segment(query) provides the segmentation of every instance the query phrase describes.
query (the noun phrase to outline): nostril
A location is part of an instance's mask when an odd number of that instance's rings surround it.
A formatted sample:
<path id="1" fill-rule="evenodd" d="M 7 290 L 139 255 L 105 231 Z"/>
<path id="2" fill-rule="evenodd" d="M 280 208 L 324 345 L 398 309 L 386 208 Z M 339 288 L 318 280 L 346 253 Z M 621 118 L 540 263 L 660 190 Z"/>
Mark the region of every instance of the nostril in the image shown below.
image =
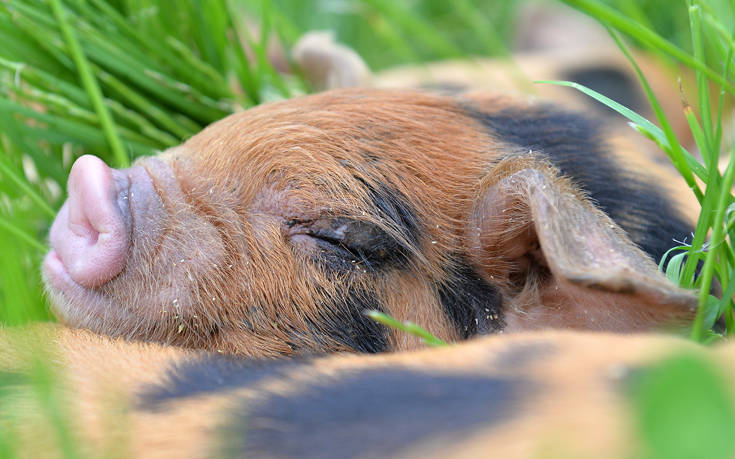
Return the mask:
<path id="1" fill-rule="evenodd" d="M 88 155 L 79 158 L 72 167 L 68 182 L 68 199 L 55 221 L 50 233 L 51 243 L 72 279 L 83 286 L 92 287 L 98 286 L 111 279 L 121 271 L 125 264 L 129 242 L 129 232 L 123 212 L 118 205 L 118 198 L 120 183 L 114 179 L 119 172 L 114 171 L 98 158 Z"/>

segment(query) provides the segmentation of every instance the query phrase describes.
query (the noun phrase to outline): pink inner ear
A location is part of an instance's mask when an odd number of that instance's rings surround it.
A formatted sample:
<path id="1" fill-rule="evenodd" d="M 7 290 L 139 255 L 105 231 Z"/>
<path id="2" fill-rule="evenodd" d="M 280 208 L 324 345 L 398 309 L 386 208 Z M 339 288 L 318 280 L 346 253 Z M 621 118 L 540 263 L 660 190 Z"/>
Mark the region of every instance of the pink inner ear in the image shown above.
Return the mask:
<path id="1" fill-rule="evenodd" d="M 690 315 L 683 309 L 639 295 L 634 292 L 626 293 L 609 292 L 576 284 L 553 277 L 539 293 L 539 297 L 532 300 L 525 298 L 517 298 L 505 311 L 506 332 L 555 328 L 594 330 L 626 333 L 633 332 L 640 332 L 667 326 L 677 326 L 688 322 Z"/>
<path id="2" fill-rule="evenodd" d="M 542 164 L 541 169 L 521 169 L 489 187 L 479 202 L 469 236 L 472 260 L 489 278 L 508 283 L 507 324 L 512 329 L 559 327 L 625 331 L 649 329 L 658 324 L 681 321 L 691 317 L 696 300 L 693 294 L 679 289 L 668 282 L 650 258 L 633 244 L 621 229 L 605 214 L 588 202 L 567 182 L 552 169 L 545 169 Z M 532 277 L 541 271 L 530 269 L 531 264 L 545 266 L 552 276 Z"/>
<path id="3" fill-rule="evenodd" d="M 123 214 L 118 203 L 118 195 L 120 191 L 127 193 L 127 187 L 121 183 L 125 190 L 119 190 L 111 169 L 95 156 L 86 155 L 79 158 L 73 165 L 68 182 L 68 191 L 69 197 L 56 218 L 50 232 L 50 242 L 72 279 L 79 284 L 86 287 L 96 287 L 116 276 L 125 265 L 129 242 L 129 231 Z"/>
<path id="4" fill-rule="evenodd" d="M 545 262 L 543 255 L 538 247 L 538 240 L 528 208 L 513 191 L 509 192 L 505 179 L 489 188 L 479 200 L 468 226 L 467 238 L 470 245 L 469 255 L 474 265 L 495 281 L 504 283 L 512 274 L 525 273 L 532 261 Z"/>

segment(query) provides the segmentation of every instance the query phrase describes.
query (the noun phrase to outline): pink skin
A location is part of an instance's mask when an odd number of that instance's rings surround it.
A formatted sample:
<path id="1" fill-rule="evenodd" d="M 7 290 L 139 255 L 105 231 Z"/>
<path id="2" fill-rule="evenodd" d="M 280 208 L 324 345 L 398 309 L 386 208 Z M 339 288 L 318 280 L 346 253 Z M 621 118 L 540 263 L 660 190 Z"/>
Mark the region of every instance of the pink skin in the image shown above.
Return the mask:
<path id="1" fill-rule="evenodd" d="M 53 248 L 49 256 L 53 256 L 54 252 L 63 264 L 72 280 L 84 287 L 90 288 L 99 286 L 119 274 L 125 265 L 126 257 L 130 241 L 129 214 L 127 199 L 130 185 L 127 177 L 122 174 L 116 174 L 98 158 L 88 155 L 80 157 L 74 164 L 68 179 L 68 199 L 60 211 L 52 226 L 50 233 L 50 241 Z"/>
<path id="2" fill-rule="evenodd" d="M 131 241 L 140 233 L 148 234 L 154 241 L 157 236 L 153 222 L 162 219 L 164 212 L 160 199 L 147 169 L 159 175 L 167 176 L 162 182 L 170 182 L 170 170 L 157 160 L 149 160 L 145 168 L 139 165 L 125 170 L 117 170 L 109 167 L 100 159 L 90 155 L 79 157 L 72 167 L 68 181 L 68 199 L 59 212 L 51 228 L 49 237 L 51 249 L 43 261 L 43 274 L 48 285 L 52 287 L 50 294 L 61 301 L 52 301 L 55 314 L 62 320 L 68 322 L 80 322 L 74 318 L 83 311 L 68 310 L 74 304 L 95 304 L 103 309 L 108 303 L 97 290 L 123 272 L 131 256 Z"/>

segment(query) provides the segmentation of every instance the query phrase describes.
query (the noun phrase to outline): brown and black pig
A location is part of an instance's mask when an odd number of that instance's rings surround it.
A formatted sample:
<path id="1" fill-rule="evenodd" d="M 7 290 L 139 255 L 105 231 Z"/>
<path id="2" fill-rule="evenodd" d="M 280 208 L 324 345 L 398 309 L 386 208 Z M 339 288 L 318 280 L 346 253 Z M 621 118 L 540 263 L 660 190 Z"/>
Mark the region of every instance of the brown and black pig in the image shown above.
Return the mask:
<path id="1" fill-rule="evenodd" d="M 633 391 L 663 358 L 682 352 L 716 364 L 722 389 L 715 385 L 655 398 L 649 409 L 658 408 L 673 420 L 655 430 L 673 435 L 667 440 L 688 447 L 681 456 L 698 457 L 707 444 L 675 427 L 689 425 L 695 433 L 704 428 L 691 424 L 712 412 L 712 425 L 721 422 L 709 438 L 732 427 L 721 419 L 732 419 L 732 398 L 692 397 L 693 393 L 725 390 L 735 382 L 733 343 L 707 348 L 680 338 L 659 334 L 625 335 L 554 330 L 489 336 L 446 347 L 376 355 L 348 354 L 273 360 L 245 359 L 148 343 L 135 343 L 62 327 L 37 326 L 34 330 L 0 329 L 0 365 L 3 387 L 0 433 L 26 457 L 56 457 L 72 451 L 83 457 L 266 457 L 271 458 L 444 457 L 592 457 L 596 458 L 647 457 L 640 429 L 636 429 Z M 50 412 L 47 393 L 34 391 L 28 379 L 41 342 L 51 346 L 56 402 Z M 60 413 L 66 427 L 66 438 L 53 428 Z"/>
<path id="2" fill-rule="evenodd" d="M 693 225 L 679 212 L 685 197 L 664 187 L 677 180 L 668 170 L 634 153 L 622 139 L 611 139 L 594 117 L 567 112 L 548 105 L 479 94 L 449 97 L 402 90 L 348 89 L 259 106 L 216 122 L 182 145 L 136 162 L 129 170 L 114 170 L 90 155 L 77 159 L 69 178 L 69 197 L 50 231 L 51 250 L 42 266 L 54 313 L 63 323 L 105 334 L 249 356 L 271 356 L 344 350 L 370 352 L 412 348 L 416 341 L 371 321 L 363 312 L 369 308 L 418 323 L 440 338 L 452 341 L 483 334 L 529 329 L 570 328 L 628 332 L 684 322 L 692 316 L 695 298 L 670 284 L 653 264 L 672 246 L 689 235 Z"/>

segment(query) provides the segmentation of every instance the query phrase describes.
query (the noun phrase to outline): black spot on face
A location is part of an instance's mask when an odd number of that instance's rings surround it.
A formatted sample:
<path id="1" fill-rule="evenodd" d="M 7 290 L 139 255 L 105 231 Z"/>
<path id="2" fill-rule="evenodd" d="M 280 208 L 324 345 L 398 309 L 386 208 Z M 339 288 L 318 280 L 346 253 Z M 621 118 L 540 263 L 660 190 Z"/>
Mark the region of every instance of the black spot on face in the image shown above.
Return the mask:
<path id="1" fill-rule="evenodd" d="M 489 284 L 470 267 L 469 262 L 459 259 L 447 269 L 449 280 L 440 286 L 439 291 L 440 301 L 446 313 L 452 320 L 461 337 L 467 338 L 477 334 L 485 334 L 500 330 L 503 326 L 501 313 L 502 303 L 502 296 L 498 289 Z"/>
<path id="2" fill-rule="evenodd" d="M 355 351 L 373 353 L 388 350 L 388 329 L 363 314 L 367 310 L 385 310 L 375 289 L 369 291 L 365 285 L 379 286 L 381 277 L 396 269 L 408 269 L 413 254 L 419 253 L 419 238 L 422 226 L 413 207 L 403 195 L 385 184 L 373 183 L 357 178 L 358 182 L 366 188 L 371 217 L 365 220 L 342 217 L 327 217 L 309 223 L 305 233 L 314 238 L 320 251 L 316 262 L 326 277 L 331 277 L 337 285 L 338 295 L 322 292 L 316 296 L 328 299 L 318 308 L 318 316 L 313 320 L 307 319 L 310 336 L 328 348 L 335 342 L 344 347 Z"/>
<path id="3" fill-rule="evenodd" d="M 335 342 L 347 349 L 353 350 L 357 352 L 374 353 L 387 351 L 389 346 L 388 335 L 388 328 L 376 322 L 363 313 L 367 310 L 385 311 L 375 292 L 367 292 L 363 288 L 347 286 L 345 288 L 345 293 L 320 307 L 317 321 L 307 320 L 311 335 L 319 342 L 323 344 L 324 349 L 332 347 Z"/>
<path id="4" fill-rule="evenodd" d="M 366 210 L 363 218 L 343 216 L 326 216 L 310 221 L 290 220 L 287 225 L 291 234 L 304 234 L 313 238 L 319 250 L 318 257 L 324 266 L 337 272 L 371 272 L 393 268 L 406 269 L 410 263 L 411 255 L 417 253 L 422 226 L 413 207 L 401 193 L 384 184 L 371 184 L 356 176 L 357 181 L 365 190 L 367 195 Z"/>
<path id="5" fill-rule="evenodd" d="M 370 202 L 377 211 L 377 216 L 386 221 L 393 234 L 400 235 L 400 239 L 396 241 L 399 250 L 407 256 L 418 246 L 423 226 L 414 208 L 405 196 L 387 184 L 371 184 L 363 182 L 367 189 Z"/>
<path id="6" fill-rule="evenodd" d="M 326 289 L 316 283 L 312 286 L 314 297 L 324 299 L 310 316 L 303 318 L 309 330 L 294 330 L 288 344 L 295 350 L 349 350 L 372 353 L 388 350 L 388 329 L 363 314 L 367 310 L 385 311 L 381 301 L 379 287 L 383 278 L 392 275 L 394 270 L 409 269 L 413 255 L 419 253 L 419 239 L 421 224 L 410 202 L 400 193 L 380 182 L 369 182 L 356 176 L 357 186 L 364 188 L 364 215 L 352 216 L 337 216 L 327 215 L 311 220 L 291 220 L 286 223 L 290 236 L 310 237 L 317 249 L 307 262 L 309 271 L 321 271 L 321 276 L 329 280 L 330 288 Z M 319 349 L 313 349 L 315 342 Z"/>
<path id="7" fill-rule="evenodd" d="M 336 271 L 347 272 L 355 270 L 372 271 L 386 267 L 405 266 L 408 260 L 407 250 L 394 238 L 390 236 L 387 232 L 376 225 L 368 222 L 341 217 L 321 218 L 305 225 L 304 232 L 315 239 L 319 252 L 319 256 L 325 265 Z"/>
<path id="8" fill-rule="evenodd" d="M 597 119 L 544 106 L 531 110 L 505 109 L 491 113 L 482 112 L 475 107 L 466 107 L 468 115 L 482 123 L 493 137 L 545 156 L 591 198 L 601 210 L 607 213 L 628 235 L 637 245 L 657 261 L 674 245 L 674 239 L 681 241 L 691 234 L 692 229 L 660 189 L 653 184 L 653 180 L 646 180 L 644 171 L 626 171 L 624 166 L 615 162 L 604 145 L 599 127 L 602 123 Z"/>
<path id="9" fill-rule="evenodd" d="M 479 427 L 488 427 L 509 417 L 528 390 L 528 384 L 521 380 L 471 375 L 449 375 L 389 368 L 365 370 L 309 385 L 296 393 L 287 395 L 273 394 L 243 408 L 223 430 L 223 452 L 239 457 L 321 457 L 328 458 L 365 457 L 383 457 L 396 454 L 413 443 L 443 435 L 469 434 Z"/>

